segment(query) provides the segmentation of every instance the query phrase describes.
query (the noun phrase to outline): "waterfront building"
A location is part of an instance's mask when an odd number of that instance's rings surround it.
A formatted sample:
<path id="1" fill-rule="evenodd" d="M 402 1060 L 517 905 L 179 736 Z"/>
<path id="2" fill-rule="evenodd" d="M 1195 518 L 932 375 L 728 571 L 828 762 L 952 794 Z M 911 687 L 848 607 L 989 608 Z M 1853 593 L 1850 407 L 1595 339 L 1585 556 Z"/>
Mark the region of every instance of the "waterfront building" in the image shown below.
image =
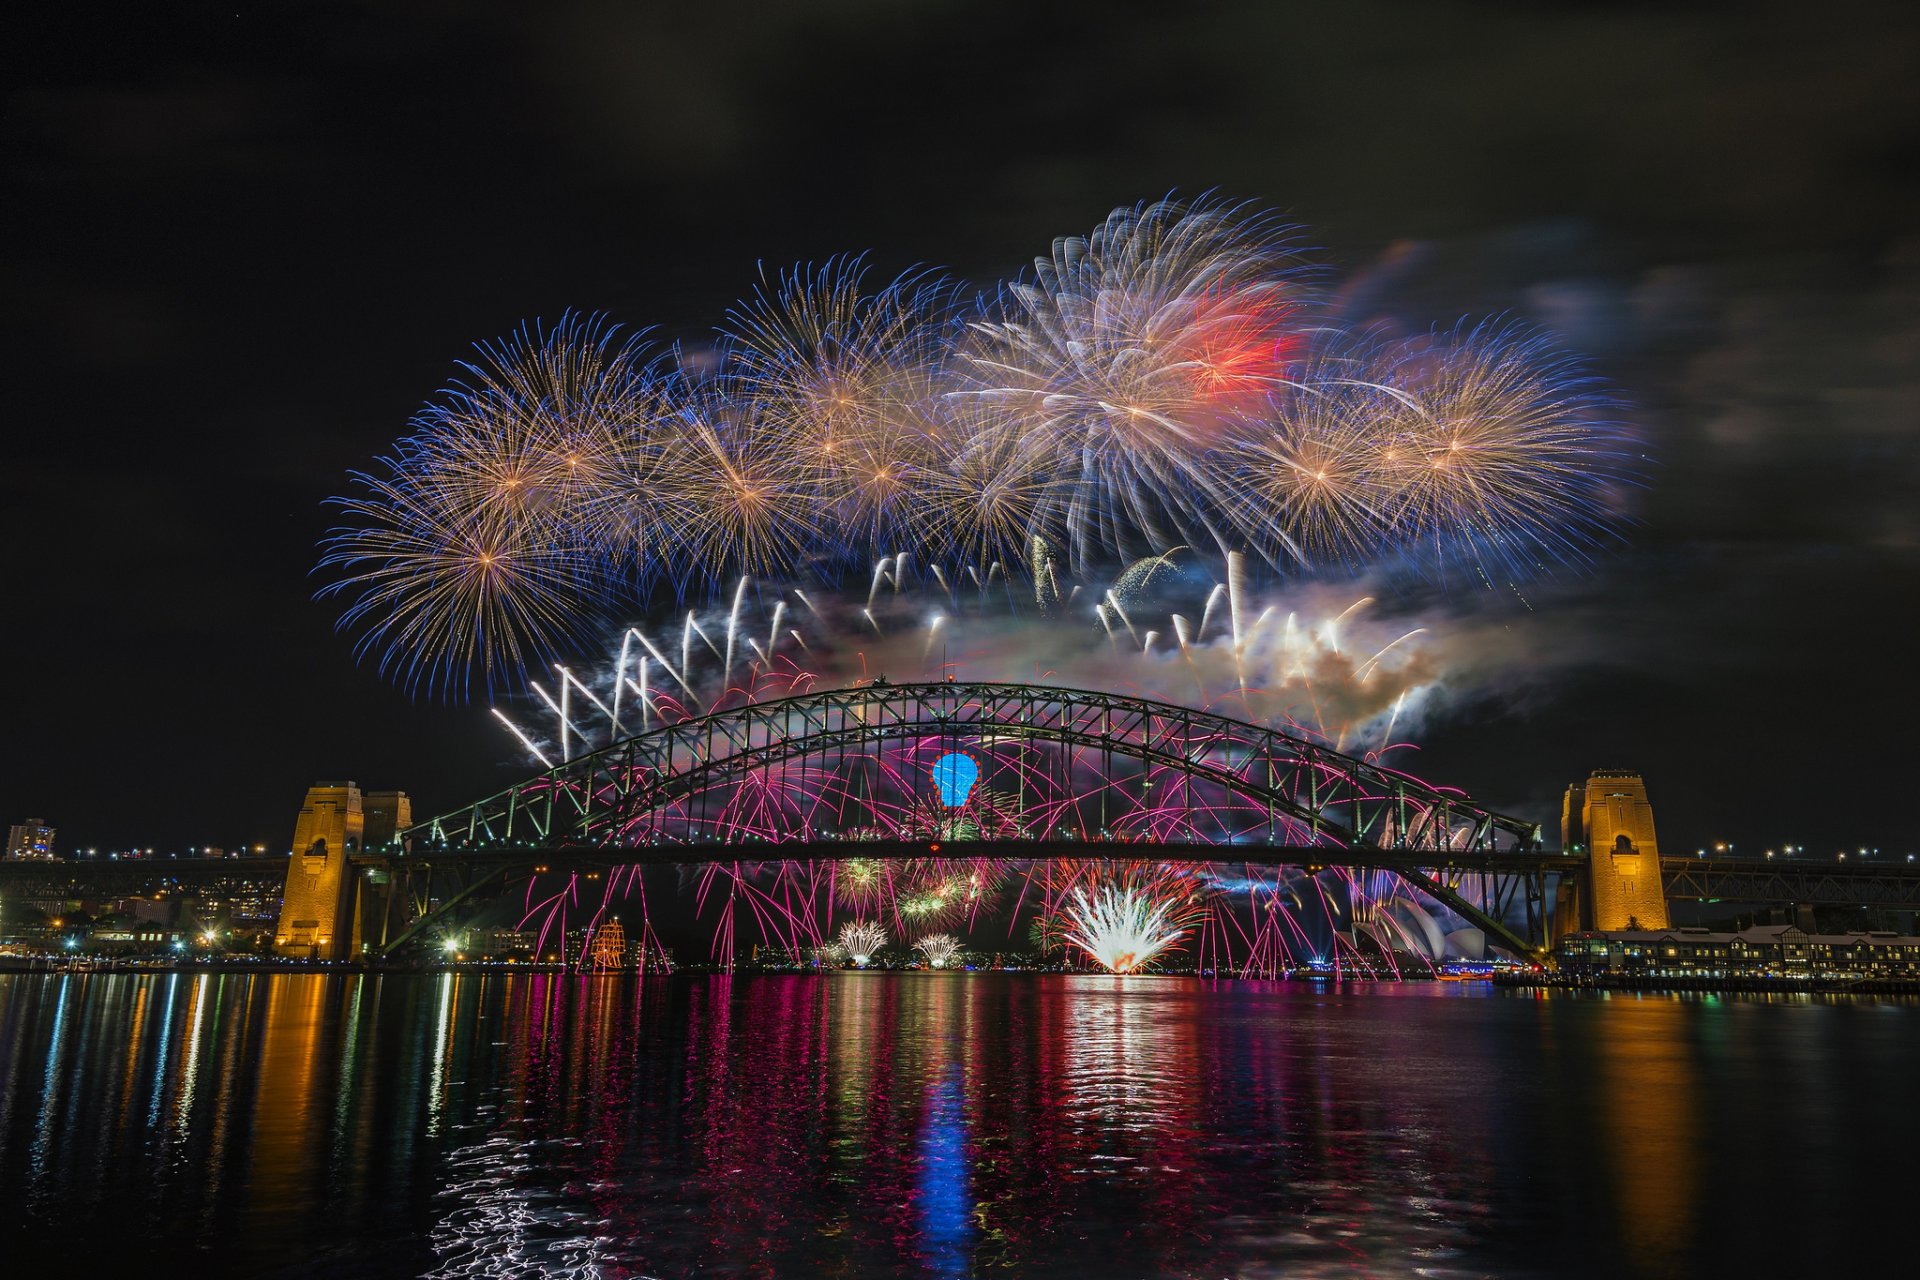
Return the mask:
<path id="1" fill-rule="evenodd" d="M 121 913 L 96 919 L 86 935 L 85 946 L 91 951 L 112 954 L 148 953 L 153 954 L 170 954 L 187 946 L 186 932 L 172 925 L 138 919 Z"/>
<path id="2" fill-rule="evenodd" d="M 9 859 L 27 859 L 50 860 L 55 858 L 55 829 L 42 818 L 28 818 L 23 822 L 10 827 L 5 856 Z"/>
<path id="3" fill-rule="evenodd" d="M 1920 937 L 1883 932 L 1812 934 L 1794 925 L 1766 925 L 1733 933 L 1696 928 L 1583 932 L 1564 938 L 1556 951 L 1562 972 L 1575 977 L 1625 976 L 1661 978 L 1854 978 L 1902 980 L 1920 978 Z"/>
<path id="4" fill-rule="evenodd" d="M 536 936 L 532 933 L 510 928 L 477 929 L 469 936 L 467 949 L 469 953 L 486 959 L 527 961 L 532 959 Z"/>
<path id="5" fill-rule="evenodd" d="M 236 878 L 198 887 L 182 906 L 197 922 L 217 922 L 249 933 L 273 930 L 281 912 L 282 886 L 255 879 Z"/>

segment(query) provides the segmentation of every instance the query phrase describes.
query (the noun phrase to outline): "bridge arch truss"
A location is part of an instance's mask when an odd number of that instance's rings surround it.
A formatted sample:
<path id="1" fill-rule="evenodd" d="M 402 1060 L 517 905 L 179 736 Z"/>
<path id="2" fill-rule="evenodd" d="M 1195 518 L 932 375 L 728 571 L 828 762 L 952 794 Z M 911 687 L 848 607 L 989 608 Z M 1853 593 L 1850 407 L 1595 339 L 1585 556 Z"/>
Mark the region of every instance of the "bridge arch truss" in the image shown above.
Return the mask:
<path id="1" fill-rule="evenodd" d="M 1177 705 L 1099 692 L 1015 684 L 940 682 L 837 689 L 745 704 L 659 727 L 552 768 L 494 796 L 412 828 L 403 836 L 410 851 L 824 844 L 923 838 L 1212 844 L 1233 859 L 1239 846 L 1300 849 L 1515 853 L 1538 850 L 1538 826 L 1479 807 L 1467 797 L 1283 731 Z M 979 778 L 961 807 L 946 807 L 932 779 L 932 763 L 956 752 L 974 760 Z"/>

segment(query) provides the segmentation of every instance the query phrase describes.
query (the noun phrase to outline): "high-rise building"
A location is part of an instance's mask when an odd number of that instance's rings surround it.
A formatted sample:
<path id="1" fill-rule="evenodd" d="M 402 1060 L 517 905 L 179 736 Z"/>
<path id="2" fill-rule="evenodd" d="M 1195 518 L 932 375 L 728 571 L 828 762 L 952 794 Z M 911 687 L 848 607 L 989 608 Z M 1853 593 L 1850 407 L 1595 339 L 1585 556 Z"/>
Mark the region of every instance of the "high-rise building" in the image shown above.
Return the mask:
<path id="1" fill-rule="evenodd" d="M 1569 786 L 1563 805 L 1562 848 L 1586 851 L 1589 863 L 1590 905 L 1582 910 L 1587 926 L 1600 931 L 1668 929 L 1670 924 L 1651 807 L 1642 776 L 1631 772 L 1595 771 L 1585 785 Z"/>
<path id="2" fill-rule="evenodd" d="M 50 860 L 55 857 L 55 829 L 40 818 L 31 818 L 11 827 L 6 849 L 6 858 L 11 859 L 35 859 Z"/>

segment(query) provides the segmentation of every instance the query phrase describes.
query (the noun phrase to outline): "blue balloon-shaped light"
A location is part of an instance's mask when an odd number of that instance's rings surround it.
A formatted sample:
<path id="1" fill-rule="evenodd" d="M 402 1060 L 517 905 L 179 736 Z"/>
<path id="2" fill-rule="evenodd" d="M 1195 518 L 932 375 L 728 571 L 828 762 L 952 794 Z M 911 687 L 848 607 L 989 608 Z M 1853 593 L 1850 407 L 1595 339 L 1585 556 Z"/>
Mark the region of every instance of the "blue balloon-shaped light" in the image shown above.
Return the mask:
<path id="1" fill-rule="evenodd" d="M 958 808 L 964 805 L 978 778 L 979 768 L 977 763 L 969 754 L 955 752 L 943 755 L 932 765 L 932 777 L 940 792 L 942 803 L 949 808 Z"/>

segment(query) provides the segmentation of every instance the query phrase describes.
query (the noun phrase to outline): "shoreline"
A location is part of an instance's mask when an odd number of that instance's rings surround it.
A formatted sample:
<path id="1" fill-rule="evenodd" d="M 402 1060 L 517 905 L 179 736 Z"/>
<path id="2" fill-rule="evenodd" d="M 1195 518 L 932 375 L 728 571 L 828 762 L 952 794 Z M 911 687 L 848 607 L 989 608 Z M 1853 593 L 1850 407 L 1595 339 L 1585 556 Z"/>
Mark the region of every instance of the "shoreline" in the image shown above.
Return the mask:
<path id="1" fill-rule="evenodd" d="M 1063 968 L 1013 966 L 941 969 L 910 968 L 826 969 L 763 967 L 733 969 L 699 966 L 642 972 L 636 969 L 586 970 L 557 963 L 458 963 L 422 967 L 249 958 L 216 961 L 74 963 L 64 958 L 0 956 L 0 974 L 78 975 L 93 974 L 118 975 L 252 973 L 323 975 L 547 974 L 620 979 L 674 977 L 828 976 L 835 974 L 999 974 L 1152 977 L 1292 983 L 1340 987 L 1437 983 L 1482 984 L 1510 990 L 1654 993 L 1920 996 L 1920 980 L 1798 976 L 1696 978 L 1622 974 L 1571 974 L 1519 972 L 1462 975 L 1423 973 L 1384 975 L 1297 970 L 1270 977 L 1245 977 L 1232 973 L 1173 971 L 1118 975 Z"/>
<path id="2" fill-rule="evenodd" d="M 1757 976 L 1734 978 L 1693 978 L 1619 974 L 1604 975 L 1518 974 L 1491 977 L 1493 985 L 1516 989 L 1674 993 L 1872 995 L 1920 995 L 1920 979 L 1889 979 L 1830 977 Z"/>

